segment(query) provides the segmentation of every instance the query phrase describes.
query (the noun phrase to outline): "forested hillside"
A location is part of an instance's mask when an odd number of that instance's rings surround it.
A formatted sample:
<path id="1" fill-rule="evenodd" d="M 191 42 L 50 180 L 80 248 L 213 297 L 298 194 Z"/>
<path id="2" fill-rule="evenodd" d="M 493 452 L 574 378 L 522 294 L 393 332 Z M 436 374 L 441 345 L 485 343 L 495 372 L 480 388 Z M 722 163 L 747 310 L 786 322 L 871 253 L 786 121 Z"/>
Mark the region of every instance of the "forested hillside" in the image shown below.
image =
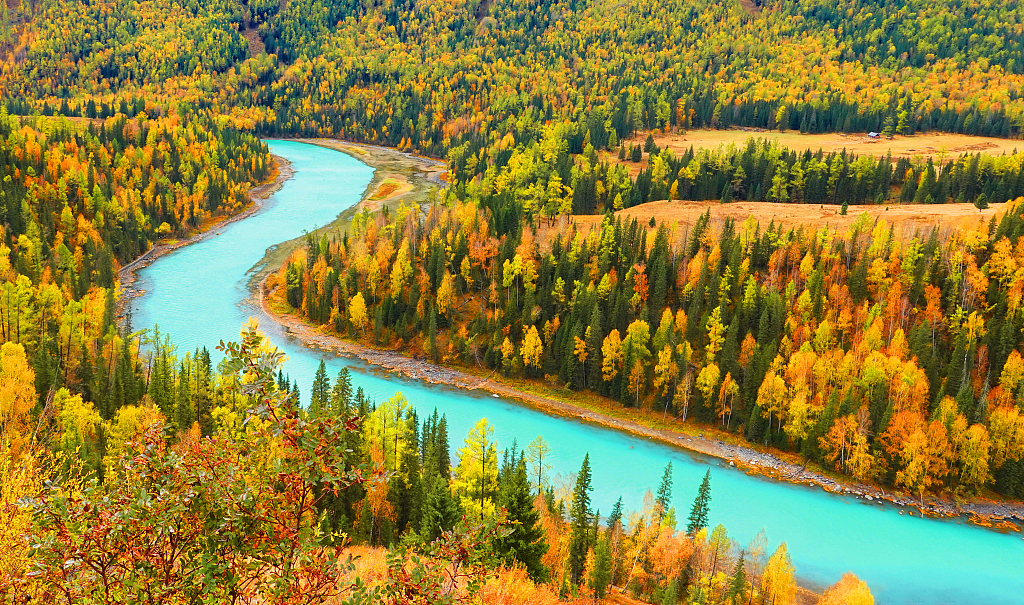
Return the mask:
<path id="1" fill-rule="evenodd" d="M 540 119 L 593 121 L 596 146 L 613 130 L 618 137 L 641 129 L 732 125 L 799 128 L 813 132 L 883 130 L 887 119 L 904 131 L 931 129 L 1003 136 L 1019 133 L 1024 83 L 1021 38 L 1024 16 L 1018 2 L 998 0 L 965 11 L 958 2 L 799 1 L 770 0 L 753 10 L 733 0 L 594 2 L 567 1 L 423 2 L 358 3 L 347 0 L 271 2 L 154 2 L 41 0 L 14 45 L 24 60 L 8 66 L 7 98 L 28 97 L 55 107 L 67 98 L 75 108 L 87 94 L 108 94 L 125 88 L 174 96 L 183 88 L 226 111 L 251 112 L 261 127 L 272 132 L 311 132 L 324 129 L 343 136 L 437 151 L 464 134 L 520 133 Z M 246 60 L 245 27 L 254 28 L 271 55 Z"/>
<path id="2" fill-rule="evenodd" d="M 481 602 L 592 603 L 626 587 L 633 596 L 655 603 L 789 603 L 796 590 L 794 567 L 784 541 L 771 553 L 763 530 L 742 548 L 723 526 L 707 527 L 714 489 L 710 471 L 699 486 L 680 486 L 696 496 L 687 519 L 669 505 L 674 491 L 672 465 L 666 467 L 655 494 L 648 488 L 641 511 L 624 511 L 621 499 L 603 515 L 591 505 L 591 466 L 587 455 L 568 486 L 550 470 L 551 446 L 539 437 L 524 448 L 508 443 L 499 451 L 491 425 L 483 418 L 467 434 L 456 461 L 451 460 L 447 419 L 436 412 L 421 419 L 401 393 L 378 405 L 367 399 L 345 368 L 332 381 L 322 363 L 305 401 L 280 369 L 283 355 L 252 326 L 244 327 L 241 342 L 218 346 L 228 359 L 213 373 L 206 350 L 178 359 L 169 343 L 157 343 L 149 386 L 108 420 L 89 402 L 63 388 L 53 397 L 57 415 L 42 429 L 49 451 L 7 439 L 0 460 L 3 525 L 0 529 L 0 594 L 6 602 L 109 603 L 113 602 L 308 603 L 392 604 Z M 18 345 L 6 342 L 0 350 L 3 384 L 18 401 L 34 399 L 31 372 Z M 849 573 L 826 593 L 825 603 L 873 603 L 867 586 Z M 5 430 L 29 416 L 23 408 L 5 416 Z M 384 545 L 392 548 L 386 558 L 371 547 Z"/>
<path id="3" fill-rule="evenodd" d="M 790 449 L 860 480 L 875 479 L 919 496 L 933 490 L 972 494 L 989 487 L 1012 497 L 1023 496 L 1024 417 L 1020 416 L 1022 377 L 1020 300 L 1023 200 L 1016 201 L 999 220 L 940 236 L 937 229 L 906 239 L 895 236 L 891 225 L 862 216 L 849 231 L 788 229 L 754 221 L 711 224 L 707 213 L 694 225 L 655 228 L 606 218 L 597 230 L 536 237 L 537 222 L 495 238 L 492 213 L 457 199 L 421 218 L 409 213 L 360 215 L 343 238 L 313 239 L 282 268 L 276 281 L 285 302 L 308 319 L 341 333 L 390 347 L 406 348 L 409 343 L 440 361 L 497 369 L 510 376 L 549 377 L 574 389 L 587 389 L 634 407 L 719 425 L 754 442 Z"/>
<path id="4" fill-rule="evenodd" d="M 345 372 L 331 380 L 323 367 L 306 395 L 281 369 L 282 355 L 251 327 L 238 343 L 202 348 L 178 354 L 169 335 L 116 318 L 119 270 L 161 241 L 183 238 L 243 209 L 249 188 L 275 175 L 265 137 L 325 136 L 398 148 L 448 160 L 447 186 L 430 207 L 359 213 L 348 230 L 308 241 L 271 280 L 280 307 L 348 338 L 425 353 L 435 360 L 561 385 L 669 418 L 712 424 L 851 476 L 911 493 L 1024 497 L 1024 363 L 1021 352 L 1024 239 L 1024 156 L 971 153 L 933 159 L 793 151 L 761 140 L 715 149 L 661 150 L 648 133 L 741 127 L 819 133 L 877 131 L 883 140 L 934 131 L 1017 138 L 1024 123 L 1024 10 L 1017 1 L 748 0 L 381 0 L 28 0 L 0 5 L 0 602 L 151 603 L 460 602 L 482 595 L 519 595 L 526 603 L 600 599 L 611 588 L 656 603 L 790 603 L 795 573 L 784 543 L 770 558 L 763 535 L 742 550 L 721 527 L 708 528 L 710 476 L 700 488 L 687 521 L 670 508 L 672 468 L 640 511 L 593 511 L 588 457 L 569 486 L 545 477 L 546 443 L 495 445 L 488 423 L 477 424 L 452 462 L 444 416 L 418 417 L 402 396 L 370 402 Z M 846 233 L 708 220 L 685 226 L 617 222 L 613 211 L 659 199 L 833 203 L 852 213 L 858 204 L 1010 202 L 999 220 L 954 233 L 925 232 L 903 239 L 885 222 L 859 221 Z M 352 545 L 390 548 L 379 570 L 352 584 Z M 865 585 L 847 576 L 823 602 L 873 603 Z M 571 228 L 573 214 L 606 215 L 593 232 Z"/>
<path id="5" fill-rule="evenodd" d="M 1024 108 L 1020 53 L 1021 9 L 1013 2 L 994 2 L 968 14 L 951 3 L 849 3 L 846 10 L 811 2 L 770 2 L 758 7 L 731 1 L 670 2 L 468 3 L 431 2 L 370 4 L 349 2 L 203 3 L 45 0 L 15 12 L 5 34 L 10 41 L 3 66 L 3 100 L 12 114 L 41 113 L 105 118 L 121 113 L 130 118 L 146 110 L 144 99 L 168 106 L 184 101 L 230 118 L 233 126 L 272 136 L 323 135 L 394 146 L 449 159 L 465 183 L 505 170 L 514 174 L 517 195 L 538 198 L 537 208 L 567 189 L 575 213 L 592 213 L 664 198 L 851 203 L 895 202 L 1002 201 L 1022 195 L 1021 158 L 952 158 L 939 162 L 909 159 L 892 168 L 853 156 L 802 158 L 785 150 L 720 150 L 699 160 L 625 148 L 622 141 L 644 131 L 739 126 L 810 132 L 877 132 L 906 135 L 928 130 L 1019 137 Z M 570 158 L 591 150 L 619 150 L 620 156 L 648 163 L 636 182 L 593 159 L 576 171 Z M 539 156 L 561 155 L 554 184 L 549 170 L 531 171 Z M 964 172 L 950 187 L 957 166 Z"/>

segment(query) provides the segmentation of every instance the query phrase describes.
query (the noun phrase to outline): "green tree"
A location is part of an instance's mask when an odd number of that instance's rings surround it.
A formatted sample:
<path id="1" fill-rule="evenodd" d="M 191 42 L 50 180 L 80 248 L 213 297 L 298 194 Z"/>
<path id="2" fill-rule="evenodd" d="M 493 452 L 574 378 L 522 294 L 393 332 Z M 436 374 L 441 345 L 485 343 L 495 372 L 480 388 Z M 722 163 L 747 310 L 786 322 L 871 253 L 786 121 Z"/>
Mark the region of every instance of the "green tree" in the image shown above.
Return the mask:
<path id="1" fill-rule="evenodd" d="M 672 487 L 672 464 L 670 461 L 664 469 L 663 476 L 660 483 L 655 501 L 660 508 L 662 514 L 664 515 L 669 509 Z"/>
<path id="2" fill-rule="evenodd" d="M 591 470 L 589 460 L 589 454 L 586 454 L 575 482 L 570 510 L 570 519 L 571 539 L 568 558 L 569 577 L 571 584 L 575 585 L 579 583 L 586 564 L 587 553 L 592 543 L 592 538 L 590 528 L 591 513 L 589 493 L 592 489 L 591 480 Z"/>
<path id="3" fill-rule="evenodd" d="M 705 475 L 699 488 L 698 493 L 690 512 L 688 519 L 687 534 L 693 536 L 702 529 L 706 528 L 708 524 L 709 507 L 711 498 L 710 489 L 710 470 L 708 470 Z"/>
<path id="4" fill-rule="evenodd" d="M 328 409 L 330 392 L 330 382 L 328 377 L 324 360 L 321 360 L 312 385 L 310 398 L 309 413 L 314 416 L 319 415 Z"/>
<path id="5" fill-rule="evenodd" d="M 540 582 L 546 580 L 548 573 L 541 560 L 549 547 L 546 541 L 543 529 L 539 524 L 540 515 L 534 506 L 525 460 L 521 454 L 517 457 L 513 451 L 512 460 L 504 465 L 500 478 L 501 488 L 499 503 L 506 512 L 506 520 L 512 524 L 511 533 L 495 541 L 495 552 L 511 565 L 515 562 L 521 563 L 533 580 Z"/>
<path id="6" fill-rule="evenodd" d="M 339 371 L 333 387 L 331 391 L 330 404 L 333 413 L 337 416 L 344 416 L 349 410 L 352 404 L 353 399 L 353 395 L 351 373 L 348 367 L 342 367 Z"/>
<path id="7" fill-rule="evenodd" d="M 422 541 L 429 542 L 437 539 L 445 532 L 451 530 L 464 514 L 459 498 L 452 493 L 447 482 L 438 476 L 425 481 L 425 493 L 419 529 L 419 536 Z"/>
<path id="8" fill-rule="evenodd" d="M 611 582 L 612 572 L 612 561 L 610 544 L 608 538 L 602 538 L 597 540 L 594 552 L 594 560 L 588 583 L 590 587 L 594 592 L 595 601 L 604 598 Z"/>
<path id="9" fill-rule="evenodd" d="M 730 580 L 729 586 L 726 592 L 725 599 L 730 605 L 736 605 L 738 600 L 742 603 L 742 597 L 746 588 L 745 553 L 741 551 Z"/>

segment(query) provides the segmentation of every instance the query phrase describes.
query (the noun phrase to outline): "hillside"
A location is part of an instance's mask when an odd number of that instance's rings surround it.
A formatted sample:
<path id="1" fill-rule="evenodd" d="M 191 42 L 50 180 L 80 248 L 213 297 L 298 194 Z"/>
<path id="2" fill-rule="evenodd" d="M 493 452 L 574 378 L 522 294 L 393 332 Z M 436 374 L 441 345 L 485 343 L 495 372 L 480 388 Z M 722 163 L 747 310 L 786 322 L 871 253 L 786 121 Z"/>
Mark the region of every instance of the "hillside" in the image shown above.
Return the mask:
<path id="1" fill-rule="evenodd" d="M 373 402 L 344 369 L 332 383 L 322 362 L 313 385 L 299 385 L 284 372 L 282 353 L 249 324 L 238 343 L 209 342 L 179 353 L 172 336 L 119 315 L 118 273 L 159 244 L 166 250 L 246 211 L 253 187 L 289 173 L 266 139 L 293 138 L 343 150 L 380 168 L 344 229 L 324 228 L 266 266 L 275 307 L 333 334 L 579 393 L 607 405 L 641 409 L 672 423 L 707 426 L 839 474 L 917 498 L 1024 498 L 1024 152 L 1024 6 L 1012 0 L 687 0 L 9 0 L 0 3 L 0 543 L 0 602 L 412 603 L 597 601 L 666 603 L 793 602 L 796 572 L 784 541 L 770 557 L 763 534 L 744 548 L 708 521 L 709 476 L 686 519 L 670 507 L 671 465 L 641 510 L 600 515 L 591 504 L 589 455 L 572 479 L 543 478 L 547 443 L 499 452 L 483 418 L 453 461 L 445 416 L 420 416 L 401 395 Z M 873 603 L 866 585 L 847 575 L 824 601 Z M 353 551 L 376 561 L 364 583 L 349 584 Z M 213 304 L 212 296 L 173 313 L 192 320 Z"/>

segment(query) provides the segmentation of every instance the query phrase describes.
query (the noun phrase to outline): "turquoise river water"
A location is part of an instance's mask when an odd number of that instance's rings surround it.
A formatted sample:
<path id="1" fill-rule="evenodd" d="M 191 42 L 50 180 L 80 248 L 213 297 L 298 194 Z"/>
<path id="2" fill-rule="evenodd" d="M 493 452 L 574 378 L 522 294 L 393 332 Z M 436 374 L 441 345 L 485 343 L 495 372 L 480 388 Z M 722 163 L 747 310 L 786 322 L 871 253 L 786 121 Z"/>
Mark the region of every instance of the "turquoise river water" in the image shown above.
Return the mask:
<path id="1" fill-rule="evenodd" d="M 523 446 L 540 434 L 551 444 L 553 471 L 569 475 L 577 470 L 585 453 L 591 454 L 595 506 L 606 513 L 621 494 L 627 509 L 639 509 L 645 490 L 656 488 L 667 461 L 674 462 L 674 506 L 684 519 L 705 470 L 712 468 L 711 524 L 725 523 L 730 535 L 744 545 L 764 527 L 772 548 L 786 540 L 801 583 L 819 588 L 835 582 L 848 570 L 867 582 L 880 604 L 1024 604 L 1024 542 L 1019 534 L 1002 534 L 960 522 L 901 515 L 897 507 L 831 494 L 817 488 L 787 484 L 745 474 L 716 459 L 706 459 L 678 449 L 575 420 L 554 417 L 490 395 L 409 380 L 355 361 L 308 349 L 286 335 L 249 300 L 248 271 L 263 258 L 266 248 L 326 224 L 358 200 L 373 174 L 371 168 L 343 153 L 297 142 L 272 141 L 271 150 L 291 162 L 296 172 L 258 214 L 220 229 L 218 235 L 165 256 L 140 272 L 138 285 L 147 291 L 133 302 L 133 323 L 136 328 L 158 324 L 162 332 L 169 333 L 181 352 L 205 345 L 212 351 L 219 340 L 237 340 L 240 327 L 251 315 L 289 358 L 284 370 L 297 380 L 305 396 L 321 358 L 326 359 L 331 377 L 345 364 L 354 371 L 354 382 L 379 402 L 401 391 L 423 416 L 436 408 L 448 417 L 454 460 L 463 437 L 481 416 L 492 422 L 500 449 L 516 440 Z"/>

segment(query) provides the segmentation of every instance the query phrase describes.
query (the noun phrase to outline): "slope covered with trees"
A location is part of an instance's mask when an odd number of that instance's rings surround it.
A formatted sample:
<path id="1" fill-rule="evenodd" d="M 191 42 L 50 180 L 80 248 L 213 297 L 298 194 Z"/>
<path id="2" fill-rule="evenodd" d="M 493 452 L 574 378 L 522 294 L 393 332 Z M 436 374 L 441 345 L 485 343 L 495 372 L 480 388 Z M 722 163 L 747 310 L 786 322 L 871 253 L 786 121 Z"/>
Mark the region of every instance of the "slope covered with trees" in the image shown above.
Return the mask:
<path id="1" fill-rule="evenodd" d="M 343 237 L 310 239 L 276 276 L 282 300 L 307 319 L 343 334 L 392 348 L 413 345 L 439 361 L 499 369 L 509 376 L 551 378 L 574 389 L 589 390 L 634 407 L 715 424 L 746 436 L 750 441 L 790 449 L 860 480 L 875 479 L 916 495 L 945 490 L 968 494 L 992 487 L 1008 496 L 1021 496 L 1024 419 L 1020 414 L 1022 361 L 1019 305 L 1022 199 L 1011 205 L 1000 219 L 948 234 L 932 231 L 899 238 L 885 221 L 873 222 L 865 215 L 845 234 L 826 229 L 784 231 L 775 225 L 711 223 L 707 213 L 695 225 L 650 227 L 606 218 L 599 228 L 538 239 L 531 225 L 495 236 L 501 218 L 472 202 L 460 202 L 451 190 L 449 206 L 435 206 L 425 218 L 408 211 L 360 215 Z"/>
<path id="2" fill-rule="evenodd" d="M 522 450 L 514 442 L 500 453 L 491 426 L 482 418 L 466 437 L 457 462 L 451 462 L 446 418 L 436 413 L 421 419 L 400 394 L 380 404 L 369 401 L 344 368 L 332 382 L 322 363 L 305 402 L 281 372 L 282 354 L 249 325 L 238 342 L 219 346 L 227 358 L 218 372 L 176 357 L 168 346 L 157 346 L 152 358 L 151 404 L 121 407 L 113 420 L 103 419 L 92 404 L 62 388 L 53 399 L 54 416 L 31 443 L 12 444 L 7 432 L 17 419 L 5 410 L 0 458 L 3 528 L 0 532 L 0 593 L 11 602 L 103 603 L 147 601 L 233 603 L 464 603 L 480 590 L 485 604 L 511 598 L 554 604 L 562 599 L 595 602 L 616 587 L 653 603 L 790 602 L 795 591 L 794 570 L 784 542 L 771 554 L 763 531 L 742 548 L 722 526 L 707 527 L 712 498 L 710 471 L 699 488 L 684 532 L 676 529 L 678 515 L 669 504 L 673 490 L 672 465 L 668 464 L 655 496 L 649 489 L 641 511 L 624 511 L 620 501 L 604 516 L 592 507 L 589 458 L 585 457 L 570 489 L 553 482 L 545 458 L 551 448 L 539 437 Z M 4 387 L 15 385 L 27 401 L 36 398 L 20 345 L 5 343 L 2 349 Z M 353 561 L 344 555 L 352 544 L 392 546 L 383 568 L 352 582 Z M 873 603 L 865 585 L 847 576 L 831 590 L 839 599 L 851 591 Z"/>
<path id="3" fill-rule="evenodd" d="M 188 234 L 211 219 L 236 212 L 248 203 L 246 193 L 251 184 L 263 180 L 271 170 L 266 145 L 251 135 L 218 126 L 209 116 L 181 109 L 160 117 L 127 119 L 124 115 L 84 124 L 49 119 L 19 120 L 0 110 L 0 221 L 0 341 L 20 347 L 32 367 L 37 398 L 29 407 L 45 412 L 59 388 L 66 387 L 95 403 L 102 417 L 108 420 L 121 405 L 138 402 L 145 388 L 137 369 L 136 346 L 116 324 L 117 270 L 147 250 L 155 239 Z"/>

